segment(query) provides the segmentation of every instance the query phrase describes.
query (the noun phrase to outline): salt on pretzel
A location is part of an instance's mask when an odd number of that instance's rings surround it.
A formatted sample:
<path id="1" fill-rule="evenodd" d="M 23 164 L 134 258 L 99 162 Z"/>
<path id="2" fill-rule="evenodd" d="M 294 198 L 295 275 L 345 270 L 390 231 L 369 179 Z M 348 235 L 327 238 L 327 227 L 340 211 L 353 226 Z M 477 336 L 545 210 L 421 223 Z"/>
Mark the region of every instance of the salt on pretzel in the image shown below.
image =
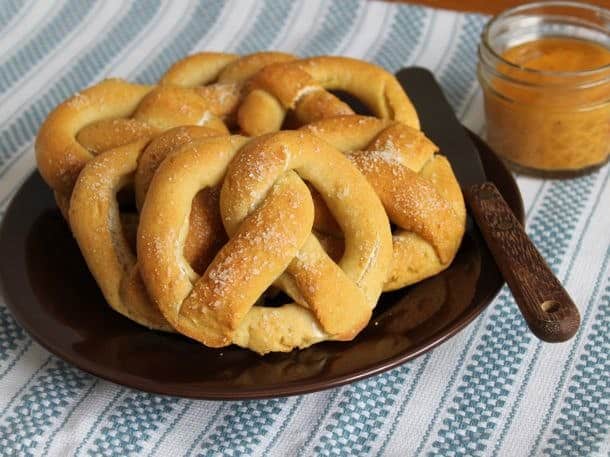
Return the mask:
<path id="1" fill-rule="evenodd" d="M 202 190 L 194 197 L 189 218 L 189 230 L 186 238 L 184 255 L 188 262 L 197 273 L 201 274 L 227 239 L 220 215 L 218 188 L 207 188 Z M 153 176 L 160 165 L 167 156 L 179 150 L 182 146 L 206 137 L 218 136 L 219 132 L 205 127 L 191 126 L 184 126 L 174 128 L 155 138 L 150 142 L 140 155 L 134 178 L 135 197 L 137 207 L 141 210 Z"/>
<path id="2" fill-rule="evenodd" d="M 187 57 L 173 64 L 160 80 L 160 84 L 193 88 L 207 101 L 212 113 L 231 124 L 242 97 L 243 83 L 264 67 L 273 63 L 287 62 L 297 59 L 292 55 L 280 52 L 263 52 L 255 53 L 241 57 L 234 54 L 207 52 L 201 52 Z"/>
<path id="3" fill-rule="evenodd" d="M 226 126 L 210 112 L 205 100 L 191 89 L 175 87 L 159 87 L 134 84 L 116 79 L 108 79 L 73 96 L 56 107 L 49 115 L 41 126 L 35 145 L 38 168 L 43 177 L 56 194 L 58 202 L 65 212 L 65 207 L 80 171 L 91 158 L 103 151 L 144 139 L 149 139 L 170 128 L 181 125 L 205 125 L 221 132 L 227 132 Z"/>
<path id="4" fill-rule="evenodd" d="M 419 121 L 415 110 L 409 99 L 394 76 L 379 66 L 359 60 L 343 57 L 323 56 L 289 62 L 268 65 L 251 78 L 246 85 L 247 94 L 238 110 L 238 122 L 243 132 L 253 136 L 280 130 L 288 110 L 293 110 L 299 123 L 304 124 L 333 116 L 353 114 L 351 108 L 326 90 L 343 90 L 358 98 L 378 117 L 402 122 L 414 128 L 419 128 Z"/>
<path id="5" fill-rule="evenodd" d="M 343 340 L 353 338 L 368 321 L 379 296 L 391 259 L 391 237 L 389 223 L 379 200 L 366 180 L 339 151 L 310 135 L 300 132 L 281 132 L 249 141 L 242 137 L 220 137 L 201 140 L 186 146 L 163 162 L 152 180 L 141 214 L 137 247 L 142 276 L 149 292 L 167 319 L 178 331 L 209 346 L 220 347 L 234 343 L 261 353 L 302 348 L 323 340 Z M 202 188 L 216 186 L 224 179 L 221 194 L 221 212 L 230 239 L 217 255 L 202 276 L 197 275 L 184 259 L 182 246 L 188 229 L 188 216 L 193 198 Z M 345 254 L 337 265 L 330 259 L 312 234 L 313 205 L 310 193 L 302 179 L 309 181 L 320 193 L 345 234 Z M 276 308 L 254 306 L 265 290 L 277 280 L 296 302 Z"/>
<path id="6" fill-rule="evenodd" d="M 397 289 L 419 281 L 440 272 L 450 265 L 459 247 L 465 230 L 466 210 L 460 187 L 446 158 L 435 153 L 438 149 L 422 132 L 400 123 L 363 116 L 345 116 L 322 120 L 308 125 L 300 129 L 317 136 L 346 154 L 372 185 L 382 202 L 390 220 L 396 227 L 393 234 L 393 261 L 384 287 L 385 291 Z M 334 236 L 324 238 L 325 245 L 330 252 L 341 252 L 339 238 L 322 204 L 317 204 L 317 229 Z"/>
<path id="7" fill-rule="evenodd" d="M 135 255 L 135 242 L 138 219 L 137 213 L 120 213 L 116 194 L 122 189 L 131 185 L 141 168 L 147 172 L 151 171 L 150 162 L 161 159 L 179 149 L 183 145 L 201 138 L 219 135 L 217 131 L 205 127 L 185 126 L 168 130 L 149 143 L 147 138 L 103 152 L 92 159 L 85 165 L 74 187 L 67 217 L 76 240 L 91 272 L 111 307 L 120 313 L 146 327 L 159 330 L 170 331 L 174 330 L 149 298 L 140 276 Z M 189 221 L 191 227 L 184 244 L 184 256 L 197 272 L 204 269 L 227 238 L 220 218 L 217 193 L 202 192 L 195 197 Z M 148 158 L 142 168 L 142 157 Z"/>
<path id="8" fill-rule="evenodd" d="M 69 216 L 70 226 L 88 266 L 109 305 L 118 312 L 142 325 L 154 329 L 168 331 L 174 331 L 158 309 L 148 298 L 139 276 L 136 258 L 123 231 L 116 195 L 119 190 L 128 184 L 136 168 L 138 156 L 148 140 L 143 139 L 118 148 L 112 149 L 94 158 L 85 165 L 74 188 L 69 207 Z"/>

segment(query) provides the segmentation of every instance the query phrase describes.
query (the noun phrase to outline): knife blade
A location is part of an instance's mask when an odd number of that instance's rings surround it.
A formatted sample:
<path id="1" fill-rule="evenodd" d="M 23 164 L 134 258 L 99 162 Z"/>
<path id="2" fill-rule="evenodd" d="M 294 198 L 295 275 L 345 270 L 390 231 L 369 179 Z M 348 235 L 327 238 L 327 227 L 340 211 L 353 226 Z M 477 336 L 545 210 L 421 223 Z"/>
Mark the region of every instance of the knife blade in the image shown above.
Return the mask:
<path id="1" fill-rule="evenodd" d="M 548 266 L 494 184 L 488 180 L 477 149 L 460 122 L 432 73 L 424 68 L 414 67 L 400 70 L 396 76 L 418 110 L 423 132 L 439 147 L 440 153 L 447 157 L 462 188 L 469 212 L 479 229 L 499 269 L 509 286 L 522 314 L 533 333 L 543 341 L 556 342 L 566 341 L 577 332 L 580 322 L 579 311 L 567 292 Z"/>
<path id="2" fill-rule="evenodd" d="M 473 184 L 486 182 L 487 178 L 477 149 L 469 137 L 467 132 L 457 118 L 452 108 L 432 73 L 425 68 L 413 67 L 401 70 L 396 76 L 406 90 L 415 107 L 425 106 L 425 109 L 418 110 L 418 115 L 425 134 L 438 146 L 441 153 L 449 159 L 455 174 L 463 188 Z"/>

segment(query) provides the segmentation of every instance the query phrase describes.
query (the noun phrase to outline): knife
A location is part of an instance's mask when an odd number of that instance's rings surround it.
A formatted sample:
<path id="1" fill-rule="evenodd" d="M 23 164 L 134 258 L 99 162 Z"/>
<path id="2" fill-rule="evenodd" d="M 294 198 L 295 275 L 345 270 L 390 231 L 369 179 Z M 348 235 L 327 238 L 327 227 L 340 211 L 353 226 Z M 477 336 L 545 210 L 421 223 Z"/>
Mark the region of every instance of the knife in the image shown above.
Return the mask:
<path id="1" fill-rule="evenodd" d="M 544 342 L 563 342 L 575 335 L 580 323 L 580 314 L 572 299 L 546 263 L 494 184 L 487 179 L 478 151 L 452 109 L 432 73 L 426 69 L 414 67 L 400 70 L 396 76 L 409 95 L 415 106 L 426 106 L 426 110 L 420 110 L 420 121 L 424 132 L 439 148 L 441 153 L 447 157 L 461 186 L 469 210 L 469 216 L 475 221 L 498 268 L 508 284 L 518 306 L 532 332 Z"/>

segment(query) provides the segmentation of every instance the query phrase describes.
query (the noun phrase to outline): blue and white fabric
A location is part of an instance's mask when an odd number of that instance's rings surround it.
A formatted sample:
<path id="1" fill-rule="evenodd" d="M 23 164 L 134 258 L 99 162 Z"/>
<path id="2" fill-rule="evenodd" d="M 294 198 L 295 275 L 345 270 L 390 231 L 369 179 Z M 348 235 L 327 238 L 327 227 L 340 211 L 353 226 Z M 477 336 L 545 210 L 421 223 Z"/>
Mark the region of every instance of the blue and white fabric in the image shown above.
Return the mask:
<path id="1" fill-rule="evenodd" d="M 305 396 L 259 401 L 226 402 L 198 401 L 159 396 L 127 389 L 93 377 L 47 353 L 17 325 L 0 297 L 0 455 L 103 456 L 171 456 L 175 455 L 278 456 L 605 456 L 609 455 L 610 401 L 610 166 L 605 166 L 588 177 L 554 182 L 518 176 L 527 211 L 527 232 L 580 306 L 583 327 L 572 341 L 555 345 L 543 344 L 530 334 L 507 289 L 471 325 L 446 344 L 412 362 L 384 374 L 348 386 Z M 473 130 L 483 132 L 482 97 L 475 76 L 479 35 L 487 17 L 376 1 L 340 0 L 243 0 L 188 2 L 184 1 L 0 0 L 0 218 L 14 193 L 35 167 L 33 143 L 39 124 L 57 103 L 79 90 L 111 75 L 146 83 L 154 83 L 173 61 L 198 50 L 222 50 L 243 53 L 274 48 L 303 55 L 334 54 L 364 58 L 394 71 L 409 64 L 429 67 L 438 76 L 459 116 Z"/>

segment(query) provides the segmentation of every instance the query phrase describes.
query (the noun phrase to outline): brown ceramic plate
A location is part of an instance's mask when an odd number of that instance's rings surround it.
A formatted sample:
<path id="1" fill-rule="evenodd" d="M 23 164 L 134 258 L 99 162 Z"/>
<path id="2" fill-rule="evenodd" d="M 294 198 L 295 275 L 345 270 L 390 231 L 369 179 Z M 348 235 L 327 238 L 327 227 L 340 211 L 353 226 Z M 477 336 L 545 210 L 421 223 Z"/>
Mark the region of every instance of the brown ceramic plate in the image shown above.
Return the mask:
<path id="1" fill-rule="evenodd" d="M 184 337 L 150 331 L 126 319 L 109 308 L 90 274 L 65 222 L 56 208 L 51 192 L 35 172 L 23 185 L 12 201 L 0 231 L 0 251 L 4 260 L 0 265 L 0 279 L 3 283 L 7 305 L 19 323 L 45 348 L 83 370 L 116 383 L 150 392 L 205 399 L 239 399 L 272 397 L 310 392 L 345 384 L 388 370 L 416 357 L 445 341 L 467 325 L 487 306 L 503 284 L 500 274 L 471 223 L 455 262 L 447 271 L 412 287 L 383 295 L 373 318 L 365 330 L 353 341 L 345 343 L 323 343 L 302 351 L 262 356 L 240 348 L 209 349 Z M 501 162 L 482 141 L 474 136 L 488 176 L 497 186 L 519 219 L 523 222 L 523 206 L 515 181 Z"/>

